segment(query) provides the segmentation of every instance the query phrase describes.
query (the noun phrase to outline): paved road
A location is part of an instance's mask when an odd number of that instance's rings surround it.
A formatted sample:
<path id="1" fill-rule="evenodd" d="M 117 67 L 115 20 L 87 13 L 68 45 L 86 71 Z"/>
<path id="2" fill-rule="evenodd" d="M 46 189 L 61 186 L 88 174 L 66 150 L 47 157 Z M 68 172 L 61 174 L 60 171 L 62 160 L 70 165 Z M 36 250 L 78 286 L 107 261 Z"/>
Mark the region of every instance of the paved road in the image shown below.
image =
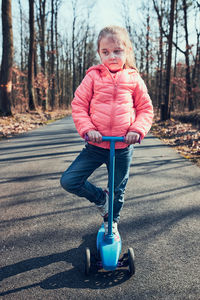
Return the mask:
<path id="1" fill-rule="evenodd" d="M 126 201 L 119 227 L 123 242 L 123 252 L 126 252 L 129 246 L 134 247 L 136 258 L 136 275 L 130 279 L 127 275 L 127 270 L 121 269 L 114 272 L 92 272 L 91 276 L 86 278 L 83 272 L 83 256 L 85 246 L 89 246 L 94 252 L 96 232 L 102 222 L 95 209 L 87 200 L 68 194 L 60 188 L 59 179 L 61 174 L 79 152 L 84 144 L 77 134 L 70 117 L 69 117 L 28 133 L 5 141 L 0 141 L 0 216 L 1 235 L 0 246 L 0 298 L 16 300 L 49 299 L 124 299 L 138 300 L 151 299 L 179 300 L 200 299 L 200 232 L 200 210 L 199 206 L 200 192 L 200 169 L 175 153 L 175 151 L 150 135 L 140 145 L 136 146 L 126 197 Z M 105 167 L 101 167 L 90 179 L 104 188 L 106 184 Z"/>

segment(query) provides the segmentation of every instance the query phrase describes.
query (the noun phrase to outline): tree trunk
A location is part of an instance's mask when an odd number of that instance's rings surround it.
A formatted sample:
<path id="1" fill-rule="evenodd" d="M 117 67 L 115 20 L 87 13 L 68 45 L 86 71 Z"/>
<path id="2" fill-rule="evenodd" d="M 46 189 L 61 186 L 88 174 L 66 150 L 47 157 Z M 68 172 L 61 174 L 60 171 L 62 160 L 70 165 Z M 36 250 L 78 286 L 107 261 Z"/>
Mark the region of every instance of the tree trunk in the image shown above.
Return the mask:
<path id="1" fill-rule="evenodd" d="M 39 2 L 39 15 L 40 17 L 38 21 L 39 26 L 40 44 L 40 51 L 41 67 L 41 71 L 44 77 L 45 79 L 46 77 L 46 71 L 45 52 L 45 33 L 46 23 L 45 19 L 46 9 L 46 0 L 41 1 L 41 0 Z M 48 110 L 48 92 L 47 88 L 43 88 L 42 91 L 42 107 L 43 111 Z"/>
<path id="2" fill-rule="evenodd" d="M 87 26 L 84 39 L 84 45 L 83 56 L 83 60 L 82 75 L 82 79 L 85 75 L 86 67 L 86 61 L 87 47 L 87 43 L 89 28 L 89 24 L 87 24 Z M 89 15 L 88 18 L 89 20 Z"/>
<path id="3" fill-rule="evenodd" d="M 21 62 L 21 71 L 23 71 L 23 67 L 24 65 L 23 60 L 24 62 L 23 55 L 23 18 L 22 9 L 21 0 L 18 0 L 19 7 L 20 13 L 20 30 L 21 46 L 20 44 L 21 48 L 20 52 Z"/>
<path id="4" fill-rule="evenodd" d="M 190 50 L 188 38 L 188 32 L 187 15 L 187 10 L 188 6 L 187 5 L 187 1 L 185 0 L 183 0 L 183 4 L 184 18 L 185 36 L 186 46 L 185 56 L 186 66 L 186 84 L 188 100 L 188 107 L 189 111 L 195 110 L 194 109 L 194 105 L 192 95 L 191 78 L 190 70 L 189 53 Z"/>
<path id="5" fill-rule="evenodd" d="M 61 98 L 60 88 L 60 84 L 59 63 L 59 55 L 58 38 L 58 3 L 56 0 L 55 11 L 55 40 L 56 58 L 56 90 L 56 107 L 58 108 L 60 106 Z"/>
<path id="6" fill-rule="evenodd" d="M 55 60 L 54 37 L 54 4 L 54 0 L 51 0 L 51 68 L 50 66 L 51 72 L 51 107 L 53 111 L 54 105 L 55 107 L 55 73 L 54 75 L 55 69 Z"/>
<path id="7" fill-rule="evenodd" d="M 73 88 L 72 92 L 74 96 L 74 94 L 76 89 L 76 75 L 75 71 L 76 73 L 75 66 L 75 20 L 76 22 L 75 13 L 75 8 L 74 10 L 73 24 L 72 31 L 72 58 L 73 74 Z"/>
<path id="8" fill-rule="evenodd" d="M 34 81 L 34 55 L 35 39 L 34 20 L 34 0 L 29 0 L 29 23 L 30 35 L 29 48 L 28 67 L 28 85 L 29 103 L 29 109 L 31 110 L 35 110 L 36 108 L 35 100 Z"/>
<path id="9" fill-rule="evenodd" d="M 40 44 L 40 49 L 41 65 L 43 74 L 45 74 L 46 69 L 45 58 L 45 18 L 46 4 L 46 0 L 42 0 L 44 1 L 39 1 L 39 12 L 40 18 L 39 22 Z"/>
<path id="10" fill-rule="evenodd" d="M 148 12 L 146 20 L 146 73 L 145 71 L 146 75 L 146 81 L 148 87 L 149 85 L 149 48 L 150 44 L 149 40 L 150 32 L 150 24 L 149 5 L 148 6 Z"/>
<path id="11" fill-rule="evenodd" d="M 176 35 L 176 44 L 178 44 L 178 37 L 179 27 L 178 16 L 177 1 L 176 3 L 175 10 L 176 14 L 175 12 L 175 17 L 176 31 L 175 29 Z M 174 105 L 176 97 L 176 86 L 174 83 L 172 86 L 172 110 L 173 112 L 175 108 Z M 173 75 L 174 79 L 176 77 L 177 65 L 177 54 L 178 50 L 176 46 L 175 48 L 174 61 L 174 68 Z"/>
<path id="12" fill-rule="evenodd" d="M 12 115 L 11 108 L 11 102 L 12 80 L 12 76 L 13 54 L 13 40 L 12 21 L 11 4 L 11 0 L 2 0 L 2 21 L 3 43 L 3 48 L 1 68 L 0 79 L 0 114 L 5 116 Z"/>
<path id="13" fill-rule="evenodd" d="M 159 92 L 158 91 L 159 96 L 159 99 L 158 106 L 161 107 L 161 105 L 163 98 L 163 34 L 162 30 L 163 24 L 162 26 L 163 18 L 163 3 L 161 0 L 161 11 L 160 20 L 158 17 L 159 27 L 160 36 L 159 43 L 159 82 L 159 88 L 158 86 Z"/>
<path id="14" fill-rule="evenodd" d="M 164 120 L 170 119 L 171 104 L 170 101 L 170 92 L 171 82 L 170 84 L 171 78 L 171 67 L 172 53 L 173 37 L 174 19 L 174 13 L 176 2 L 176 0 L 171 0 L 170 19 L 170 24 L 168 44 L 168 52 L 167 61 L 166 80 L 166 88 L 165 97 L 164 116 Z"/>
<path id="15" fill-rule="evenodd" d="M 192 74 L 192 86 L 193 90 L 200 86 L 200 45 L 199 47 L 200 41 L 200 33 L 197 32 L 197 46 L 195 58 L 194 63 Z M 196 110 L 197 108 L 198 110 L 200 102 L 199 104 L 198 94 L 193 92 L 193 97 Z"/>

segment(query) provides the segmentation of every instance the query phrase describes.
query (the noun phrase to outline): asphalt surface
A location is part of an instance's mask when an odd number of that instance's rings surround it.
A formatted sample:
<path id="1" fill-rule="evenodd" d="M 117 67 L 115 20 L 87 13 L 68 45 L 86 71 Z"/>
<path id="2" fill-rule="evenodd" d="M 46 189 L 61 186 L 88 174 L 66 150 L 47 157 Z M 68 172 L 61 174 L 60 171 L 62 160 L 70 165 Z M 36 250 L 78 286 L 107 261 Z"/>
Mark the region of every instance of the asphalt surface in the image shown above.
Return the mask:
<path id="1" fill-rule="evenodd" d="M 71 118 L 68 117 L 28 133 L 0 142 L 0 272 L 0 299 L 14 299 L 18 300 L 47 299 L 128 299 L 137 300 L 152 299 L 179 300 L 200 299 L 200 208 L 199 204 L 200 196 L 200 169 L 176 153 L 172 148 L 168 147 L 155 137 L 148 135 L 142 143 L 136 146 L 126 193 L 126 198 L 119 228 L 122 239 L 122 252 L 126 253 L 129 246 L 134 248 L 136 259 L 136 275 L 130 278 L 125 267 L 112 272 L 98 271 L 93 269 L 89 277 L 84 276 L 84 250 L 87 246 L 95 254 L 95 242 L 97 230 L 101 224 L 101 219 L 93 205 L 85 199 L 76 197 L 62 190 L 59 180 L 62 173 L 85 145 L 77 134 Z M 102 167 L 92 175 L 90 180 L 104 188 L 107 182 L 106 168 Z"/>

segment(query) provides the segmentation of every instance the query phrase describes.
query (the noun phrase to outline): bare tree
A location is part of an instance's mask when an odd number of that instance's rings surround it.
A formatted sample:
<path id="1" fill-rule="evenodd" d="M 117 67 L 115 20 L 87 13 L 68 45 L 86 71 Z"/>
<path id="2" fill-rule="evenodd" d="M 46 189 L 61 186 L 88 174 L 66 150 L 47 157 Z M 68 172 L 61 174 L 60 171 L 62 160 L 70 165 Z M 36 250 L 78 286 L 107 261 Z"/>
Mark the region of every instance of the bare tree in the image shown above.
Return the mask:
<path id="1" fill-rule="evenodd" d="M 164 13 L 163 6 L 164 5 L 163 0 L 161 0 L 160 6 L 159 19 L 158 17 L 159 31 L 159 44 L 158 63 L 158 103 L 157 103 L 160 108 L 162 101 L 163 103 L 163 69 L 164 59 L 163 40 L 163 34 L 162 30 L 163 26 L 163 17 Z M 157 8 L 155 2 L 154 0 L 154 8 L 158 9 Z"/>
<path id="2" fill-rule="evenodd" d="M 158 17 L 159 22 L 160 30 L 167 38 L 168 44 L 167 61 L 166 66 L 166 76 L 165 95 L 165 100 L 163 104 L 161 106 L 161 118 L 162 120 L 166 120 L 170 118 L 171 104 L 170 94 L 171 82 L 171 68 L 172 54 L 173 38 L 174 18 L 174 13 L 176 4 L 176 0 L 171 0 L 170 12 L 169 27 L 169 31 L 168 35 L 163 28 L 161 15 L 159 11 L 158 6 L 155 1 L 156 0 L 153 0 L 154 7 Z"/>
<path id="3" fill-rule="evenodd" d="M 176 2 L 176 0 L 171 0 L 170 17 L 169 30 L 168 49 L 167 61 L 166 80 L 166 85 L 165 100 L 164 115 L 164 119 L 166 120 L 170 118 L 171 107 L 170 98 L 171 77 L 171 69 L 172 53 L 173 37 L 174 19 L 174 14 Z"/>
<path id="4" fill-rule="evenodd" d="M 0 77 L 0 114 L 3 115 L 12 115 L 11 108 L 11 102 L 12 80 L 12 76 L 13 54 L 13 40 L 12 21 L 11 4 L 11 0 L 2 0 L 2 18 L 3 40 L 3 48 L 2 59 Z"/>
<path id="5" fill-rule="evenodd" d="M 31 110 L 35 110 L 36 108 L 36 104 L 34 86 L 34 62 L 35 42 L 35 38 L 34 19 L 34 0 L 29 0 L 29 27 L 30 31 L 29 48 L 28 67 L 28 84 L 29 104 L 29 109 Z"/>
<path id="6" fill-rule="evenodd" d="M 39 15 L 38 19 L 39 35 L 40 54 L 41 60 L 41 66 L 43 74 L 45 75 L 46 70 L 45 55 L 45 38 L 46 20 L 45 22 L 46 14 L 46 0 L 39 0 Z"/>
<path id="7" fill-rule="evenodd" d="M 23 20 L 22 9 L 21 0 L 18 0 L 20 15 L 20 34 L 21 42 L 20 40 L 21 44 L 20 56 L 21 58 L 21 71 L 23 71 L 23 67 L 24 63 L 23 60 L 24 62 L 23 55 Z"/>
<path id="8" fill-rule="evenodd" d="M 179 36 L 178 37 L 179 28 L 178 11 L 177 3 L 176 1 L 175 14 L 175 43 L 178 44 L 178 40 Z M 172 84 L 172 90 L 171 107 L 172 111 L 174 111 L 174 104 L 176 97 L 176 88 L 175 84 Z M 173 75 L 174 79 L 176 77 L 177 65 L 177 54 L 178 50 L 176 46 L 175 48 L 174 61 L 174 66 Z"/>
<path id="9" fill-rule="evenodd" d="M 128 1 L 121 0 L 120 4 L 120 8 L 119 8 L 121 11 L 122 16 L 124 21 L 125 27 L 128 32 L 131 37 L 132 35 L 132 27 L 131 25 L 132 23 L 130 15 L 130 3 L 126 2 Z"/>
<path id="10" fill-rule="evenodd" d="M 55 40 L 56 58 L 56 78 L 57 96 L 56 106 L 60 106 L 58 105 L 62 102 L 61 99 L 60 94 L 61 96 L 60 89 L 60 74 L 59 70 L 60 66 L 59 54 L 59 41 L 58 24 L 58 14 L 59 8 L 62 2 L 57 0 L 55 6 Z"/>
<path id="11" fill-rule="evenodd" d="M 55 89 L 55 73 L 54 75 L 55 69 L 55 51 L 54 40 L 54 36 L 55 18 L 55 4 L 54 0 L 51 0 L 51 53 L 50 58 L 51 56 L 50 63 L 50 68 L 51 86 L 51 108 L 53 109 L 55 105 L 55 94 L 56 96 Z"/>
<path id="12" fill-rule="evenodd" d="M 195 55 L 193 59 L 194 63 L 192 71 L 192 82 L 193 96 L 194 100 L 195 108 L 199 108 L 200 103 L 199 102 L 199 92 L 195 92 L 196 88 L 197 90 L 199 86 L 200 88 L 200 30 L 198 22 L 199 18 L 198 19 L 200 8 L 200 4 L 197 3 L 197 0 L 195 4 L 194 2 L 195 16 L 195 22 L 196 40 L 196 51 Z"/>
<path id="13" fill-rule="evenodd" d="M 64 51 L 65 53 L 64 73 L 64 87 L 65 85 L 64 92 L 65 90 L 64 94 L 66 106 L 69 107 L 71 102 L 72 96 L 73 98 L 72 89 L 72 57 L 71 44 L 71 40 L 70 42 L 68 38 L 68 40 L 66 40 L 65 49 Z"/>
<path id="14" fill-rule="evenodd" d="M 72 90 L 74 96 L 74 93 L 76 89 L 76 75 L 75 68 L 76 70 L 75 59 L 75 36 L 76 24 L 77 14 L 76 16 L 77 10 L 77 0 L 72 0 L 73 17 L 72 28 L 72 67 L 73 77 L 73 81 L 72 85 L 73 83 Z"/>
<path id="15" fill-rule="evenodd" d="M 46 77 L 46 54 L 45 47 L 46 39 L 45 35 L 46 31 L 46 0 L 39 0 L 39 15 L 37 19 L 38 23 L 39 31 L 39 42 L 40 52 L 41 68 L 41 72 L 43 75 L 44 80 Z M 48 110 L 48 91 L 43 88 L 42 91 L 42 106 L 43 110 Z"/>
<path id="16" fill-rule="evenodd" d="M 148 3 L 147 11 L 146 22 L 146 82 L 148 86 L 149 84 L 149 64 L 150 58 L 149 60 L 150 48 L 149 50 L 150 46 L 150 10 L 149 1 Z"/>
<path id="17" fill-rule="evenodd" d="M 191 80 L 190 63 L 189 57 L 190 47 L 188 37 L 188 19 L 187 14 L 188 8 L 188 4 L 186 0 L 183 0 L 184 21 L 185 34 L 186 48 L 185 52 L 186 70 L 186 81 L 188 97 L 188 107 L 189 111 L 190 111 L 194 110 L 194 106 L 192 94 Z"/>

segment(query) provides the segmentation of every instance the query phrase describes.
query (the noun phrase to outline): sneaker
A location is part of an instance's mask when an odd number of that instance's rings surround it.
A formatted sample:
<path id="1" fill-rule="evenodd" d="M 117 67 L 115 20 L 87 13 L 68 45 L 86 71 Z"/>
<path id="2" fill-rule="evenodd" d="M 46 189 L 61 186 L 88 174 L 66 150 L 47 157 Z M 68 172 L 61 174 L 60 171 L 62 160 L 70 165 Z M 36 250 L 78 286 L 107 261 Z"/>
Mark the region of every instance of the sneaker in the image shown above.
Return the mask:
<path id="1" fill-rule="evenodd" d="M 112 228 L 114 236 L 115 241 L 119 241 L 120 239 L 119 233 L 118 229 L 117 222 L 113 222 Z"/>
<path id="2" fill-rule="evenodd" d="M 115 241 L 119 241 L 120 239 L 119 233 L 117 225 L 117 222 L 113 222 L 112 227 L 112 232 L 114 236 Z M 109 234 L 108 233 L 108 222 L 104 222 L 105 235 Z"/>
<path id="3" fill-rule="evenodd" d="M 102 217 L 105 218 L 108 216 L 108 208 L 109 198 L 109 194 L 107 190 L 104 190 L 105 196 L 105 203 L 102 205 L 97 205 L 97 207 Z"/>

